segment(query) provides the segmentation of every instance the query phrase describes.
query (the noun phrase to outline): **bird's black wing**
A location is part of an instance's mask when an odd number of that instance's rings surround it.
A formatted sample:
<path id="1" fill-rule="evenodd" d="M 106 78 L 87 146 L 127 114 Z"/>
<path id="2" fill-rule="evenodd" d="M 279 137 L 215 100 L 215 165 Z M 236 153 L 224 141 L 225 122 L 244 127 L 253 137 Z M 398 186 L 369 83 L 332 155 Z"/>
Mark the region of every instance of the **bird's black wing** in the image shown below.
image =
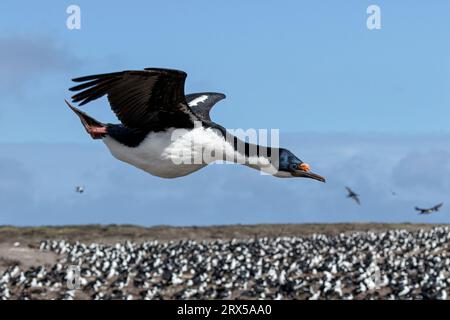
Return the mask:
<path id="1" fill-rule="evenodd" d="M 166 69 L 148 68 L 143 70 L 126 71 L 88 76 L 73 79 L 73 81 L 83 83 L 68 89 L 72 91 L 80 91 L 72 97 L 73 101 L 82 105 L 106 95 L 113 111 L 124 125 L 131 128 L 145 128 L 156 124 L 177 127 L 192 127 L 193 114 L 187 105 L 184 93 L 184 88 L 186 73 L 182 71 Z"/>
<path id="2" fill-rule="evenodd" d="M 226 97 L 223 93 L 207 92 L 203 93 L 198 93 L 190 94 L 186 95 L 186 100 L 189 106 L 194 113 L 204 120 L 211 121 L 210 114 L 209 116 L 210 111 L 215 104 Z"/>
<path id="3" fill-rule="evenodd" d="M 345 187 L 348 192 L 348 197 L 354 197 L 358 196 L 358 194 L 354 192 L 351 188 L 347 187 Z"/>
<path id="4" fill-rule="evenodd" d="M 443 203 L 441 203 L 437 205 L 432 208 L 433 211 L 438 211 L 443 205 Z"/>
<path id="5" fill-rule="evenodd" d="M 430 213 L 429 209 L 426 209 L 415 207 L 415 210 L 419 212 L 419 214 L 426 214 Z"/>

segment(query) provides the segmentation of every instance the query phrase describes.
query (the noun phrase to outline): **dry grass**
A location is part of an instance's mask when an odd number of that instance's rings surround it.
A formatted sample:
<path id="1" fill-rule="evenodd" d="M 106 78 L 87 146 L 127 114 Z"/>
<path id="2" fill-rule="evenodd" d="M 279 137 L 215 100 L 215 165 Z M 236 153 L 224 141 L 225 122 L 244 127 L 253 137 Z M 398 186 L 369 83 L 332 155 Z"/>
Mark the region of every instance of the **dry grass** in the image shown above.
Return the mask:
<path id="1" fill-rule="evenodd" d="M 64 239 L 74 241 L 109 243 L 128 240 L 132 241 L 159 240 L 165 241 L 172 240 L 176 241 L 190 239 L 199 241 L 206 240 L 238 238 L 239 239 L 259 237 L 298 236 L 307 236 L 314 233 L 335 234 L 359 231 L 373 231 L 378 232 L 395 229 L 404 229 L 413 231 L 421 228 L 430 229 L 438 225 L 432 224 L 411 224 L 407 223 L 397 224 L 355 223 L 343 223 L 341 224 L 270 224 L 248 225 L 234 225 L 199 227 L 194 226 L 188 227 L 177 227 L 165 226 L 143 227 L 131 225 L 91 225 L 24 227 L 0 226 L 0 243 L 11 243 L 17 241 L 27 244 L 36 243 L 43 239 Z"/>

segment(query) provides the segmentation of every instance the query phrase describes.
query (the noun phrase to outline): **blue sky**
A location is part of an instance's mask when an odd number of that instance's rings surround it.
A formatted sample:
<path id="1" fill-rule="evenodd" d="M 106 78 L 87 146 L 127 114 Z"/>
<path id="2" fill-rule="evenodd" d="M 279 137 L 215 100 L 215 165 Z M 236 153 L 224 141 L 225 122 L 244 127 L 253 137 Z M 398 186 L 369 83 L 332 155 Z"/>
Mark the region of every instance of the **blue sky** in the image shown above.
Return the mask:
<path id="1" fill-rule="evenodd" d="M 1 1 L 0 6 L 0 182 L 1 224 L 132 223 L 148 225 L 159 224 L 190 225 L 238 223 L 363 221 L 394 222 L 406 221 L 450 222 L 450 211 L 446 206 L 436 216 L 417 217 L 412 210 L 413 205 L 427 206 L 448 199 L 450 166 L 450 41 L 450 1 L 321 1 L 134 1 L 115 3 L 108 1 L 44 1 L 33 3 L 22 1 Z M 165 180 L 147 175 L 112 158 L 102 144 L 88 138 L 76 118 L 63 104 L 63 99 L 70 97 L 71 78 L 88 74 L 147 67 L 179 68 L 188 72 L 186 92 L 218 91 L 228 96 L 212 111 L 213 120 L 229 128 L 279 128 L 281 133 L 281 143 L 329 179 L 327 184 L 295 179 L 283 180 L 260 176 L 257 172 L 237 166 L 213 166 L 186 178 Z M 86 111 L 103 121 L 115 122 L 115 118 L 104 99 L 86 106 Z M 81 7 L 81 30 L 68 30 L 66 9 L 71 3 Z M 366 9 L 371 3 L 381 7 L 381 30 L 368 30 Z M 361 193 L 363 206 L 357 207 L 345 198 L 345 184 Z M 85 184 L 87 192 L 81 196 L 72 191 L 75 184 Z"/>

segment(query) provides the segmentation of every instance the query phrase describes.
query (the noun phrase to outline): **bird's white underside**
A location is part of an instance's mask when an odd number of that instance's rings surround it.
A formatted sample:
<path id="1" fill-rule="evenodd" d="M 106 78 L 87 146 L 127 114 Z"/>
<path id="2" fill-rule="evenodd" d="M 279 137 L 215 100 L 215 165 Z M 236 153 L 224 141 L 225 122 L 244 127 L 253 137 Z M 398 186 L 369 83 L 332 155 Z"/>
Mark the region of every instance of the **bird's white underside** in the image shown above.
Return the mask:
<path id="1" fill-rule="evenodd" d="M 126 146 L 107 136 L 103 140 L 114 157 L 124 162 L 128 163 L 153 175 L 165 178 L 172 178 L 184 176 L 194 172 L 213 162 L 223 160 L 223 154 L 228 159 L 233 159 L 236 157 L 238 163 L 245 163 L 250 167 L 261 170 L 266 173 L 281 177 L 285 176 L 285 173 L 277 171 L 269 162 L 267 158 L 261 157 L 251 159 L 252 166 L 247 164 L 250 159 L 246 159 L 242 154 L 236 152 L 231 144 L 225 140 L 221 134 L 210 128 L 197 127 L 191 130 L 187 130 L 172 128 L 162 132 L 156 132 L 149 134 L 141 144 L 137 147 L 131 148 Z"/>

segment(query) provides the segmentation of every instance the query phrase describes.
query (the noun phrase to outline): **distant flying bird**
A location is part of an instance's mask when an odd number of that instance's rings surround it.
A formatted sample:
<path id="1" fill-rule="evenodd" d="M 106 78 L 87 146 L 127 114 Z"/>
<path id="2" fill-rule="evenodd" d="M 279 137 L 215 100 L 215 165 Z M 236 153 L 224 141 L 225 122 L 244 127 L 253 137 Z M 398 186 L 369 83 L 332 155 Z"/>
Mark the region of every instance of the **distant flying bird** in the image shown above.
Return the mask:
<path id="1" fill-rule="evenodd" d="M 415 207 L 415 210 L 420 212 L 418 213 L 420 214 L 431 214 L 431 213 L 439 211 L 439 210 L 443 205 L 443 203 L 441 203 L 433 207 L 424 209 L 422 208 Z"/>
<path id="2" fill-rule="evenodd" d="M 353 199 L 359 206 L 360 204 L 359 195 L 353 191 L 353 190 L 348 187 L 345 187 L 348 193 L 347 197 Z"/>
<path id="3" fill-rule="evenodd" d="M 81 120 L 84 127 L 93 139 L 102 139 L 114 157 L 156 176 L 167 178 L 173 178 L 188 175 L 219 159 L 242 164 L 278 177 L 303 177 L 325 182 L 323 177 L 311 172 L 309 166 L 287 149 L 266 147 L 245 142 L 227 132 L 225 128 L 212 121 L 209 114 L 212 107 L 219 101 L 225 98 L 225 94 L 210 92 L 197 93 L 185 95 L 184 90 L 186 73 L 182 71 L 156 68 L 147 68 L 143 70 L 126 71 L 88 76 L 72 79 L 80 84 L 69 89 L 78 92 L 72 98 L 73 102 L 83 105 L 106 95 L 111 108 L 122 124 L 103 124 L 66 102 Z M 204 157 L 205 152 L 211 151 L 208 157 Z"/>
<path id="4" fill-rule="evenodd" d="M 76 186 L 75 191 L 78 193 L 83 193 L 85 189 L 84 186 Z"/>

